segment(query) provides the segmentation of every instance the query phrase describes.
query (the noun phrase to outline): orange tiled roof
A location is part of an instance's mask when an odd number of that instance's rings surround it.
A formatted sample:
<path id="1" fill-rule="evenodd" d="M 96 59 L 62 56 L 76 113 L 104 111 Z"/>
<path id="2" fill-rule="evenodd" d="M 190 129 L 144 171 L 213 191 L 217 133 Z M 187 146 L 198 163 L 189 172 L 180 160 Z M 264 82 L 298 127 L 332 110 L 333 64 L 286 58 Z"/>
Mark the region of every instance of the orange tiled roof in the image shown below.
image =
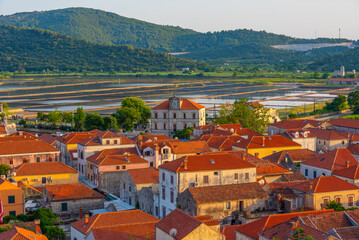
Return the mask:
<path id="1" fill-rule="evenodd" d="M 294 173 L 284 174 L 281 176 L 285 179 L 283 180 L 289 182 L 301 181 L 305 181 L 306 179 L 306 178 L 302 173 L 298 172 L 299 173 Z"/>
<path id="2" fill-rule="evenodd" d="M 39 136 L 39 140 L 40 139 L 45 142 L 52 146 L 56 146 L 55 145 L 56 138 L 48 134 L 43 134 Z"/>
<path id="3" fill-rule="evenodd" d="M 359 179 L 359 164 L 352 166 L 348 168 L 346 168 L 333 172 L 333 175 L 335 175 L 347 178 L 354 179 Z"/>
<path id="4" fill-rule="evenodd" d="M 150 134 L 146 135 L 140 135 L 136 136 L 133 138 L 131 139 L 138 143 L 141 141 L 144 143 L 146 142 L 150 142 L 158 140 L 158 141 L 162 141 L 173 140 L 167 136 L 163 134 Z"/>
<path id="5" fill-rule="evenodd" d="M 289 155 L 291 159 L 295 162 L 300 162 L 313 157 L 317 155 L 318 154 L 308 149 L 293 149 L 291 150 L 285 150 L 278 152 L 272 154 L 263 158 L 264 159 L 270 161 L 274 163 L 279 164 L 283 158 L 287 155 Z"/>
<path id="6" fill-rule="evenodd" d="M 352 144 L 347 147 L 347 148 L 352 154 L 359 155 L 359 143 L 355 144 Z"/>
<path id="7" fill-rule="evenodd" d="M 309 129 L 310 133 L 316 137 L 322 140 L 328 140 L 326 141 L 335 140 L 359 140 L 359 135 L 354 133 L 350 133 L 336 130 L 316 129 Z"/>
<path id="8" fill-rule="evenodd" d="M 104 196 L 88 187 L 80 183 L 74 183 L 70 184 L 66 184 L 46 185 L 45 187 L 52 201 L 74 200 L 77 199 L 99 198 L 104 198 Z M 52 200 L 52 195 L 55 195 L 55 200 Z"/>
<path id="9" fill-rule="evenodd" d="M 204 106 L 197 103 L 188 99 L 180 99 L 180 109 L 183 110 L 197 110 L 205 108 Z M 169 109 L 169 99 L 152 108 L 154 110 L 165 110 Z"/>
<path id="10" fill-rule="evenodd" d="M 85 219 L 83 218 L 75 222 L 70 225 L 79 231 L 84 234 L 88 233 L 91 229 L 95 229 L 109 227 L 124 227 L 134 225 L 138 225 L 140 226 L 144 224 L 157 223 L 159 220 L 151 215 L 144 212 L 136 209 L 137 210 L 131 210 L 115 212 L 102 213 L 91 216 L 88 220 L 88 224 L 85 224 Z"/>
<path id="11" fill-rule="evenodd" d="M 100 130 L 92 130 L 94 131 L 84 132 L 72 132 L 67 134 L 63 136 L 58 137 L 55 139 L 62 143 L 67 144 L 76 144 L 83 140 L 94 137 L 98 132 Z"/>
<path id="12" fill-rule="evenodd" d="M 309 130 L 305 129 L 306 130 L 298 129 L 287 129 L 285 130 L 288 135 L 289 135 L 291 139 L 302 138 L 314 138 L 316 137 L 312 134 L 311 134 Z"/>
<path id="13" fill-rule="evenodd" d="M 202 222 L 189 215 L 178 209 L 175 209 L 156 224 L 156 227 L 160 229 L 168 234 L 170 233 L 171 229 L 175 228 L 177 230 L 177 234 L 173 238 L 179 240 L 184 238 L 202 224 Z"/>
<path id="14" fill-rule="evenodd" d="M 40 140 L 35 139 L 12 141 L 11 138 L 13 137 L 4 137 L 0 139 L 7 139 L 7 141 L 0 141 L 0 155 L 24 154 L 41 153 L 49 152 L 53 153 L 55 152 L 59 152 L 59 150 Z"/>
<path id="15" fill-rule="evenodd" d="M 340 170 L 346 168 L 346 162 L 349 161 L 349 166 L 353 166 L 358 164 L 358 162 L 353 155 L 349 152 L 347 148 L 339 148 L 323 154 L 322 154 L 306 160 L 301 163 L 303 164 L 329 170 Z"/>
<path id="16" fill-rule="evenodd" d="M 283 136 L 279 135 L 273 135 L 269 136 L 253 136 L 253 137 L 249 139 L 245 139 L 237 141 L 235 145 L 236 146 L 247 149 L 267 148 L 284 147 L 294 147 L 301 146 L 301 145 Z"/>
<path id="17" fill-rule="evenodd" d="M 120 141 L 121 145 L 130 144 L 134 144 L 136 143 L 132 140 L 122 136 L 114 133 L 110 131 L 106 131 L 97 134 L 94 136 L 90 138 L 84 139 L 78 142 L 80 144 L 84 146 L 93 146 L 102 145 L 101 140 L 101 138 L 105 139 L 110 138 L 120 138 Z"/>
<path id="18" fill-rule="evenodd" d="M 212 152 L 206 142 L 200 141 L 192 141 L 190 142 L 168 142 L 168 145 L 171 149 L 173 153 L 178 154 L 182 154 L 197 153 Z"/>
<path id="19" fill-rule="evenodd" d="M 343 191 L 355 190 L 359 190 L 359 187 L 334 176 L 322 176 L 321 174 L 321 176 L 298 184 L 298 185 L 291 186 L 291 188 L 301 191 L 305 192 L 320 193 L 332 192 Z M 311 183 L 312 187 L 309 187 Z"/>
<path id="20" fill-rule="evenodd" d="M 254 239 L 259 239 L 258 233 L 264 230 L 284 222 L 293 218 L 297 216 L 302 216 L 320 213 L 331 212 L 335 210 L 331 209 L 327 209 L 325 210 L 313 211 L 299 212 L 282 214 L 270 215 L 266 217 L 260 219 L 247 224 L 232 226 L 234 227 L 230 230 L 237 231 L 250 237 Z M 229 240 L 233 240 L 230 237 Z"/>
<path id="21" fill-rule="evenodd" d="M 133 169 L 127 170 L 131 176 L 135 184 L 154 183 L 158 183 L 159 181 L 159 171 L 153 168 L 144 168 L 142 169 Z"/>
<path id="22" fill-rule="evenodd" d="M 15 226 L 15 227 L 1 233 L 0 234 L 0 239 L 15 240 L 48 240 L 48 238 L 44 235 L 35 233 L 26 229 Z"/>
<path id="23" fill-rule="evenodd" d="M 25 131 L 19 131 L 15 133 L 14 133 L 7 137 L 15 137 L 13 138 L 20 137 L 26 139 L 38 139 L 38 137 L 37 137 L 33 134 L 29 133 Z"/>
<path id="24" fill-rule="evenodd" d="M 182 157 L 173 161 L 162 164 L 160 167 L 161 168 L 176 172 L 187 172 L 195 171 L 218 170 L 232 169 L 251 168 L 255 168 L 255 165 L 243 160 L 228 153 L 207 153 L 209 154 L 193 155 Z M 185 167 L 185 159 L 187 162 L 187 170 Z"/>
<path id="25" fill-rule="evenodd" d="M 0 125 L 0 134 L 6 134 L 7 133 L 4 125 Z"/>
<path id="26" fill-rule="evenodd" d="M 209 147 L 217 149 L 223 151 L 228 151 L 232 150 L 232 146 L 238 141 L 244 138 L 240 137 L 241 136 L 228 136 L 226 137 L 222 137 L 218 140 L 212 142 L 208 144 L 209 146 Z"/>
<path id="27" fill-rule="evenodd" d="M 220 223 L 218 219 L 212 219 L 210 215 L 199 215 L 197 216 L 192 216 L 196 219 L 204 223 L 208 226 L 214 226 L 218 225 L 219 227 Z"/>
<path id="28" fill-rule="evenodd" d="M 188 190 L 196 202 L 198 204 L 220 202 L 240 200 L 247 199 L 258 199 L 269 198 L 268 194 L 263 189 L 258 182 L 250 183 L 235 184 L 214 186 L 196 187 L 189 187 Z"/>
<path id="29" fill-rule="evenodd" d="M 303 119 L 287 119 L 274 123 L 273 123 L 268 126 L 272 126 L 284 129 L 297 129 L 314 128 L 320 127 L 324 122 L 315 120 Z"/>
<path id="30" fill-rule="evenodd" d="M 241 151 L 230 151 L 226 152 L 248 162 L 256 166 L 256 171 L 258 176 L 263 174 L 267 175 L 276 174 L 281 174 L 289 172 L 288 170 L 276 164 L 272 163 L 271 162 L 254 156 L 244 151 L 240 150 Z"/>
<path id="31" fill-rule="evenodd" d="M 60 162 L 41 162 L 37 163 L 24 163 L 12 170 L 16 172 L 16 176 L 37 175 L 57 174 L 70 173 L 77 173 L 79 172 L 69 166 Z"/>
<path id="32" fill-rule="evenodd" d="M 337 118 L 339 119 L 334 119 L 328 122 L 334 126 L 337 126 L 350 128 L 359 129 L 359 120 L 357 119 L 353 119 Z"/>
<path id="33" fill-rule="evenodd" d="M 99 166 L 102 165 L 113 165 L 126 164 L 147 163 L 147 161 L 139 156 L 137 154 L 137 150 L 134 148 L 117 148 L 113 149 L 106 149 L 96 153 L 93 155 L 87 158 L 87 160 Z"/>

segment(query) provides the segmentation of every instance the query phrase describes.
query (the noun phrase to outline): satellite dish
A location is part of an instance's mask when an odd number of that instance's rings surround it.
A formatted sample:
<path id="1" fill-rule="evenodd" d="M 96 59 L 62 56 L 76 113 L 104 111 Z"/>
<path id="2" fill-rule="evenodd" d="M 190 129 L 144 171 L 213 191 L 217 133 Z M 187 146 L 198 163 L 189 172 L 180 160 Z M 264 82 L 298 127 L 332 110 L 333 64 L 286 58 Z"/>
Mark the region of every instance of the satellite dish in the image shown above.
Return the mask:
<path id="1" fill-rule="evenodd" d="M 173 237 L 177 235 L 177 230 L 174 228 L 172 228 L 169 233 L 171 237 Z"/>
<path id="2" fill-rule="evenodd" d="M 263 186 L 265 182 L 262 178 L 260 181 L 259 179 L 259 184 Z"/>

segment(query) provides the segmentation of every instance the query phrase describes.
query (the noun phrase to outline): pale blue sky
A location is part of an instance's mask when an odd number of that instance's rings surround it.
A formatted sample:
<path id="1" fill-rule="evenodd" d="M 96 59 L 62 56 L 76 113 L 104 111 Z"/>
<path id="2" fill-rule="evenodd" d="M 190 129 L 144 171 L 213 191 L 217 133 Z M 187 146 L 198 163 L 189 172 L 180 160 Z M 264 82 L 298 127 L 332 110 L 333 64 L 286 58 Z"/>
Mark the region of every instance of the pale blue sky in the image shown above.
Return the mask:
<path id="1" fill-rule="evenodd" d="M 338 37 L 338 31 L 341 27 L 342 37 L 353 39 L 359 39 L 359 0 L 176 0 L 62 0 L 0 0 L 0 15 L 6 15 L 26 11 L 38 11 L 71 7 L 89 7 L 114 12 L 120 15 L 159 24 L 179 26 L 196 30 L 201 32 L 225 30 L 244 28 L 272 32 L 297 37 L 311 38 L 318 37 Z"/>

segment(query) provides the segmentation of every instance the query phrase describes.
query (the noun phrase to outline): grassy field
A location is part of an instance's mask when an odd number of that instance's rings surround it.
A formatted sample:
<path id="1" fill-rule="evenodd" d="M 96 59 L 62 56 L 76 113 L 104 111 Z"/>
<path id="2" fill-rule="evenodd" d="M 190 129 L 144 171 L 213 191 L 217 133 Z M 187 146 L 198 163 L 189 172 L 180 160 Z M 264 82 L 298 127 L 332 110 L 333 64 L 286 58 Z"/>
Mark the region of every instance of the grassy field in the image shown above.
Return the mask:
<path id="1" fill-rule="evenodd" d="M 300 113 L 300 114 L 312 112 L 314 111 L 314 104 L 307 104 L 309 105 L 305 105 L 294 107 L 283 109 L 279 109 L 278 112 L 280 117 L 289 115 L 290 114 L 295 114 Z M 316 102 L 315 107 L 316 111 L 317 110 L 324 108 L 325 104 L 325 102 Z"/>

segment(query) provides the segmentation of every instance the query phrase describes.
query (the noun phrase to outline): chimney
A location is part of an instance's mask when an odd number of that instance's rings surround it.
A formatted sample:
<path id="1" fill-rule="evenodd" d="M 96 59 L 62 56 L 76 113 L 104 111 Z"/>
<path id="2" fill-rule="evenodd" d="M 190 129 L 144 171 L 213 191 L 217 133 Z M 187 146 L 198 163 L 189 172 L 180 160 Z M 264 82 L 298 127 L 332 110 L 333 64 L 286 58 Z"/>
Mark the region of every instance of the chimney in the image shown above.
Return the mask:
<path id="1" fill-rule="evenodd" d="M 246 159 L 246 157 L 244 153 L 242 153 L 242 160 L 245 161 Z"/>
<path id="2" fill-rule="evenodd" d="M 312 182 L 309 182 L 309 189 L 312 190 L 313 186 Z"/>
<path id="3" fill-rule="evenodd" d="M 265 137 L 262 137 L 262 146 L 265 146 Z"/>
<path id="4" fill-rule="evenodd" d="M 52 200 L 55 200 L 55 194 L 52 194 Z"/>
<path id="5" fill-rule="evenodd" d="M 346 160 L 345 164 L 346 162 L 346 168 L 349 168 L 350 164 L 350 161 L 348 160 Z"/>
<path id="6" fill-rule="evenodd" d="M 89 221 L 89 215 L 87 214 L 83 215 L 85 216 L 85 223 L 86 225 Z"/>
<path id="7" fill-rule="evenodd" d="M 80 207 L 79 214 L 80 219 L 82 219 L 84 216 L 82 207 L 81 209 Z"/>
<path id="8" fill-rule="evenodd" d="M 188 169 L 188 160 L 186 159 L 185 158 L 183 162 L 184 164 L 184 169 Z"/>
<path id="9" fill-rule="evenodd" d="M 34 221 L 36 229 L 36 234 L 41 234 L 40 225 L 40 219 L 35 219 Z"/>

